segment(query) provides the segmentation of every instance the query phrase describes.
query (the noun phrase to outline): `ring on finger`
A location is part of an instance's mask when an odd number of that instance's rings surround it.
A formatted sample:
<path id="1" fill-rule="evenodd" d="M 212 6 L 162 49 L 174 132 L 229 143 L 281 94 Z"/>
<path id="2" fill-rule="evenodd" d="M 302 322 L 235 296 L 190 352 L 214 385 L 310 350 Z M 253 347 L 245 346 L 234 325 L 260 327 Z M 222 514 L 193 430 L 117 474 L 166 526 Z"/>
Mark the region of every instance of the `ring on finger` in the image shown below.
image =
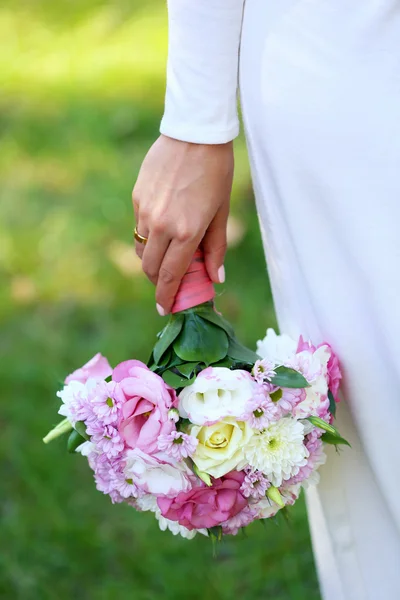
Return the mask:
<path id="1" fill-rule="evenodd" d="M 148 238 L 139 234 L 137 230 L 137 227 L 135 227 L 134 232 L 134 237 L 137 242 L 141 244 L 146 245 L 148 240 Z"/>

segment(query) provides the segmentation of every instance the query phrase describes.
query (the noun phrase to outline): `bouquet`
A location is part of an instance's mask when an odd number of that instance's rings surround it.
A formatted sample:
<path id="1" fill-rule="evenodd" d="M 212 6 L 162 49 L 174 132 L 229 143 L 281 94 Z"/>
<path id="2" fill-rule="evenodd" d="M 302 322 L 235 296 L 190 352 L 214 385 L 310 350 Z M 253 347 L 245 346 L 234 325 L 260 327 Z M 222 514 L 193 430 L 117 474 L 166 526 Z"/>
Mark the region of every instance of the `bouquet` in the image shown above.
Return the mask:
<path id="1" fill-rule="evenodd" d="M 86 457 L 93 472 L 97 490 L 110 496 L 112 503 L 126 502 L 137 510 L 153 512 L 161 528 L 191 539 L 198 531 L 216 541 L 226 534 L 234 535 L 253 521 L 271 518 L 296 501 L 302 488 L 318 482 L 318 469 L 325 461 L 324 444 L 348 444 L 332 424 L 335 412 L 341 375 L 338 359 L 327 342 L 315 347 L 311 342 L 276 334 L 270 328 L 254 353 L 239 343 L 231 326 L 213 307 L 214 289 L 206 274 L 202 253 L 198 250 L 183 281 L 167 325 L 160 333 L 147 365 L 135 359 L 122 362 L 112 369 L 106 358 L 99 354 L 66 378 L 64 388 L 57 394 L 62 403 L 58 413 L 66 418 L 44 438 L 45 443 L 65 432 L 69 432 L 68 449 Z"/>

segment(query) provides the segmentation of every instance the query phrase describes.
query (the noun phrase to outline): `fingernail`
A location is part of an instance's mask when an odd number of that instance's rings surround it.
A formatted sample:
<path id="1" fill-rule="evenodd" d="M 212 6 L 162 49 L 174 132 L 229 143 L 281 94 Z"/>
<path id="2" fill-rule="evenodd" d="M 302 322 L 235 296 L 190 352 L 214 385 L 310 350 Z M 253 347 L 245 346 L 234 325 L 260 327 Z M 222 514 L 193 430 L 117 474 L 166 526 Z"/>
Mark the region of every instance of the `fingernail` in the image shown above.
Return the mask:
<path id="1" fill-rule="evenodd" d="M 156 306 L 156 308 L 160 316 L 165 316 L 165 311 L 162 306 L 157 303 Z"/>
<path id="2" fill-rule="evenodd" d="M 220 283 L 224 283 L 225 281 L 225 269 L 223 264 L 218 270 L 218 279 Z"/>

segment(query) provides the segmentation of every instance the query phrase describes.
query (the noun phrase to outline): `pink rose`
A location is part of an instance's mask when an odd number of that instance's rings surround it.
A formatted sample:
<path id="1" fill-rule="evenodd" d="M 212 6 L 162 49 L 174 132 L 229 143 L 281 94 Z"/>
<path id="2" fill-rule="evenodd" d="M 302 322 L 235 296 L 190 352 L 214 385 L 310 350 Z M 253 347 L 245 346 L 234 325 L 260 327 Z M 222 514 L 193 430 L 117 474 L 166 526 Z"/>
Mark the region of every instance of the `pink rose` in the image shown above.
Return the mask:
<path id="1" fill-rule="evenodd" d="M 112 375 L 112 369 L 106 358 L 99 353 L 98 352 L 95 356 L 79 369 L 70 374 L 65 380 L 65 384 L 68 384 L 73 381 L 77 381 L 85 384 L 88 379 L 103 380 Z"/>
<path id="2" fill-rule="evenodd" d="M 245 474 L 241 472 L 234 471 L 221 478 L 214 480 L 212 487 L 200 486 L 188 492 L 182 492 L 174 499 L 161 497 L 156 500 L 163 517 L 176 522 L 190 530 L 196 529 L 211 528 L 231 519 L 244 509 L 248 503 L 240 491 Z"/>
<path id="3" fill-rule="evenodd" d="M 162 378 L 148 369 L 144 364 L 138 361 L 127 361 L 117 366 L 113 375 L 113 379 L 118 381 L 126 399 L 122 407 L 122 419 L 119 424 L 119 432 L 128 447 L 141 449 L 145 454 L 153 454 L 158 452 L 157 440 L 160 435 L 171 433 L 176 427 L 174 421 L 169 418 L 168 412 L 176 399 L 175 391 L 164 383 Z"/>

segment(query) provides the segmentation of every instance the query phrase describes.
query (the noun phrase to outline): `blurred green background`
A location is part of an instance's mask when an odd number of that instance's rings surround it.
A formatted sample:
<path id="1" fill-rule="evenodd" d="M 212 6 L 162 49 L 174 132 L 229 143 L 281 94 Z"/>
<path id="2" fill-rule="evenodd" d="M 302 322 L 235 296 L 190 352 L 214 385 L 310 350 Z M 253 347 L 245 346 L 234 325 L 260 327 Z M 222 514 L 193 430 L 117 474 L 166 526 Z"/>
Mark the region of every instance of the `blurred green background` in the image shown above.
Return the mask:
<path id="1" fill-rule="evenodd" d="M 247 600 L 311 600 L 319 598 L 303 501 L 292 510 L 292 526 L 256 525 L 250 528 L 248 538 L 238 537 L 223 543 L 215 560 L 208 541 L 200 536 L 191 542 L 160 532 L 151 515 L 139 515 L 127 506 L 114 506 L 95 489 L 85 460 L 67 454 L 62 439 L 45 448 L 40 439 L 57 420 L 58 399 L 54 395 L 64 376 L 100 350 L 114 363 L 132 356 L 146 360 L 162 322 L 155 310 L 153 288 L 140 273 L 140 264 L 132 250 L 131 190 L 144 154 L 157 135 L 163 100 L 167 33 L 165 0 L 116 0 L 111 3 L 95 0 L 3 0 L 0 10 L 0 137 L 1 200 L 0 205 L 0 334 L 2 399 L 0 448 L 1 454 L 0 597 L 6 599 L 37 600 L 57 599 L 102 600 L 202 599 L 207 596 L 227 600 L 238 596 Z M 236 144 L 237 163 L 227 262 L 227 284 L 219 289 L 218 306 L 234 324 L 242 341 L 252 347 L 268 325 L 275 323 L 250 183 L 244 141 L 241 137 Z"/>

